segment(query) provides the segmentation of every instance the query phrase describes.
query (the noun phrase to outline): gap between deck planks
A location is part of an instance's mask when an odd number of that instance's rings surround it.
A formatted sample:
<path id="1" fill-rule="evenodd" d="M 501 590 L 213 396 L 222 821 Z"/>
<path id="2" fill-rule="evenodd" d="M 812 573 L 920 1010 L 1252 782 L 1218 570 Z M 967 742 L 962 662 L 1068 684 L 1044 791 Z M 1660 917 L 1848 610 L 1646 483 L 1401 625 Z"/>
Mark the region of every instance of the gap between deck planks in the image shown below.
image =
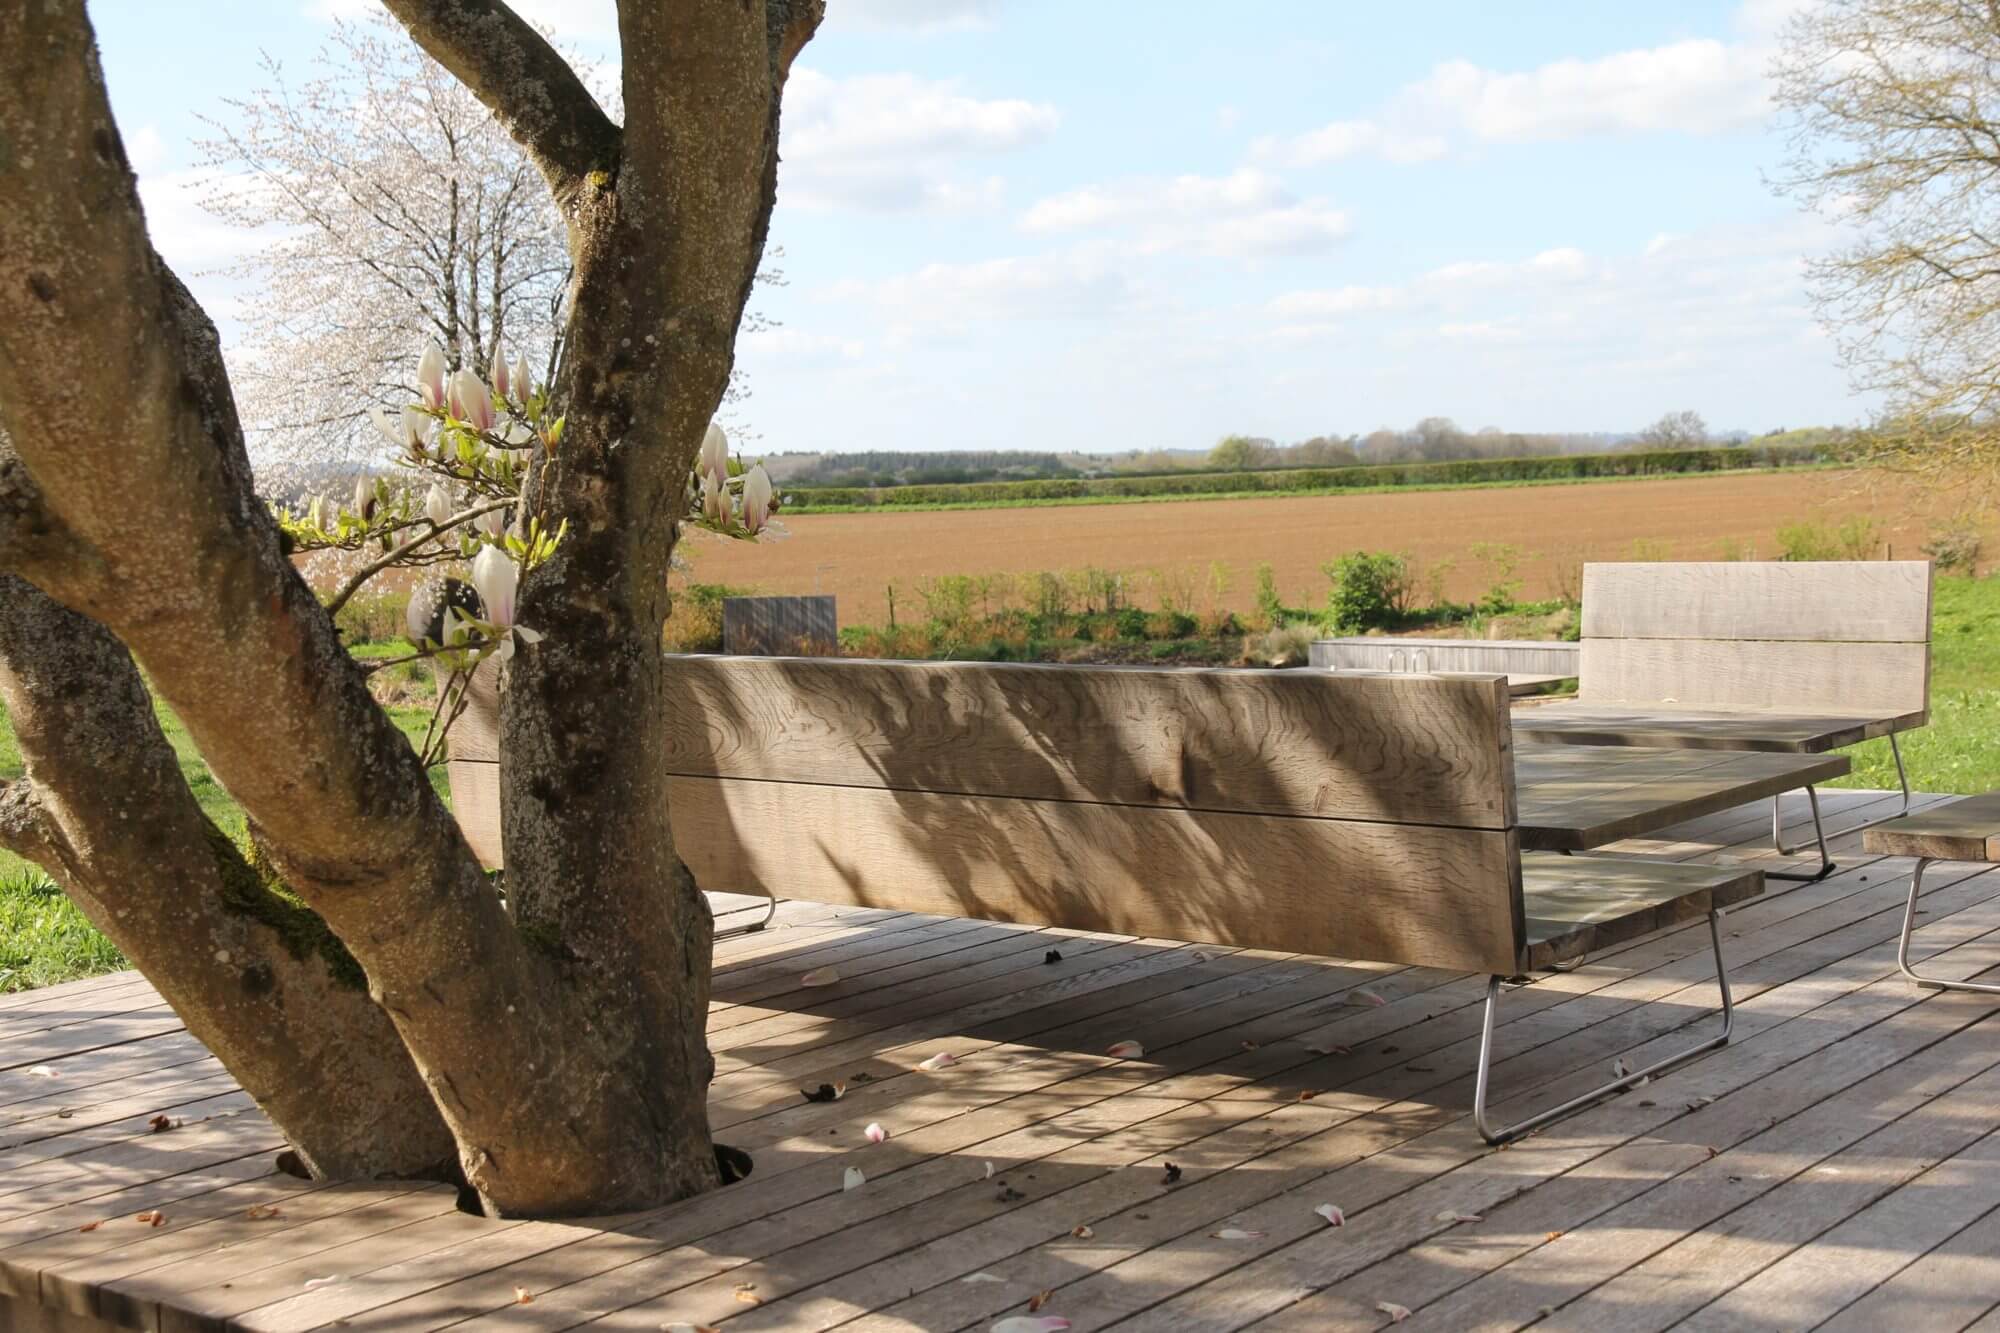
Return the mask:
<path id="1" fill-rule="evenodd" d="M 1237 988 L 1245 999 L 1238 999 L 1236 1009 L 1231 1009 L 1224 1014 L 1227 1020 L 1232 1014 L 1239 1018 L 1243 1015 L 1251 1015 L 1243 1021 L 1270 1021 L 1270 1016 L 1255 1005 L 1250 1005 L 1250 1001 L 1254 1001 L 1254 997 L 1263 997 L 1268 1001 L 1277 1001 L 1289 995 L 1294 999 L 1294 1005 L 1288 1009 L 1278 1009 L 1277 1013 L 1292 1013 L 1295 1019 L 1302 1019 L 1304 1012 L 1314 1008 L 1309 999 L 1297 999 L 1303 994 L 1310 990 L 1310 982 L 1314 977 L 1314 969 L 1291 969 L 1276 959 L 1251 959 L 1224 977 L 1211 977 L 1205 973 L 1200 980 L 1192 985 L 1182 985 L 1179 991 L 1189 991 L 1194 994 L 1186 1001 L 1186 1005 L 1192 1005 L 1192 1012 L 1199 1013 L 1201 1008 L 1199 987 L 1213 987 L 1219 983 L 1227 983 Z M 1097 1077 L 1104 1080 L 1114 1091 L 1109 1095 L 1120 1095 L 1120 1091 L 1124 1091 L 1133 1077 L 1138 1077 L 1138 1075 L 1121 1075 L 1117 1067 L 1108 1067 L 1108 1063 L 1100 1061 L 1090 1069 L 1084 1069 L 1084 1071 L 1072 1071 L 1072 1086 L 1079 1079 L 1090 1079 L 1090 1077 Z M 775 1083 L 785 1075 L 797 1069 L 804 1069 L 804 1063 L 814 1057 L 814 1052 L 824 1056 L 824 1048 L 807 1046 L 802 1049 L 788 1049 L 788 1053 L 777 1058 L 780 1065 L 786 1065 L 786 1069 L 781 1069 L 775 1073 L 763 1083 Z M 1214 1063 L 1222 1054 L 1222 1044 L 1234 1037 L 1234 1031 L 1225 1027 L 1217 1027 L 1210 1030 L 1208 1037 L 1191 1037 L 1186 1045 L 1193 1046 L 1206 1040 L 1206 1047 L 1202 1047 L 1212 1058 L 1209 1063 Z M 1346 1015 L 1332 1014 L 1337 1023 L 1347 1023 L 1354 1026 L 1359 1021 L 1389 1021 L 1383 1017 L 1397 1007 L 1392 1006 L 1384 1011 L 1355 1011 Z M 1062 1053 L 1058 1052 L 1053 1055 L 1048 1051 L 1036 1051 L 1035 1045 L 1026 1045 L 1017 1048 L 1024 1053 L 1021 1058 L 1032 1057 L 1040 1057 L 1040 1059 L 1052 1059 L 1056 1065 L 1062 1065 Z M 1100 1011 L 1099 1017 L 1092 1017 L 1091 1021 L 1101 1026 L 1119 1022 L 1124 1010 L 1111 1007 L 1105 1011 Z M 811 1115 L 815 1113 L 824 1119 L 831 1119 L 842 1113 L 842 1107 L 848 1107 L 849 1103 L 838 1103 L 829 1109 L 822 1109 L 822 1107 L 804 1107 L 803 1111 Z M 787 1112 L 777 1108 L 785 1104 L 773 1094 L 770 1103 L 770 1114 L 765 1117 L 756 1117 L 756 1119 L 782 1119 Z M 1827 907 L 1833 907 L 1843 900 L 1831 896 L 1835 893 L 1822 885 L 1816 885 L 1813 891 L 1825 891 L 1820 896 L 1820 900 Z M 1252 1093 L 1241 1093 L 1235 1098 L 1246 1102 L 1250 1111 L 1258 1111 L 1259 1114 L 1271 1112 L 1267 1104 L 1262 1107 L 1255 1105 L 1250 1105 L 1256 1096 L 1252 1090 Z M 1420 995 L 1429 995 L 1449 985 L 1450 981 L 1439 976 L 1438 979 L 1433 979 L 1424 991 L 1420 991 Z M 466 1245 L 466 1255 L 460 1255 L 460 1264 L 465 1265 L 476 1265 L 479 1256 L 472 1252 L 479 1248 Z M 816 1002 L 810 993 L 787 998 L 786 1003 L 799 1000 L 802 1007 L 808 1007 Z M 507 1290 L 503 1287 L 494 1292 L 495 1287 L 501 1287 L 499 1281 L 486 1281 L 487 1292 L 496 1297 L 504 1297 Z M 1014 1042 L 1031 1041 L 1039 1035 L 1030 1029 L 1030 1031 L 1015 1031 L 1014 1036 Z M 840 1039 L 840 1029 L 834 1026 L 828 1034 L 841 1044 L 852 1049 L 854 1042 L 850 1039 Z M 1263 983 L 1245 991 L 1240 991 L 1244 985 L 1248 985 L 1248 979 L 1255 977 L 1260 973 L 1267 973 Z M 742 1071 L 745 1077 L 759 1071 L 770 1074 L 770 1067 L 760 1067 L 760 1065 L 753 1065 Z M 1178 973 L 1191 973 L 1204 969 L 1205 965 L 1193 965 L 1189 967 L 1184 963 L 1180 969 L 1173 969 Z M 1700 975 L 1700 969 L 1684 969 L 1684 981 L 1691 981 Z M 1844 888 L 1849 893 L 1856 891 L 1856 879 L 1845 879 Z M 1520 1007 L 1516 1007 L 1512 1013 L 1517 1013 L 1525 1018 L 1530 1016 L 1530 1010 L 1525 1004 Z M 1807 891 L 1795 891 L 1781 896 L 1773 901 L 1789 901 L 1799 894 Z M 1139 1083 L 1129 1091 L 1135 1092 L 1145 1088 L 1147 1096 L 1152 1098 L 1152 1089 L 1147 1089 L 1145 1083 Z M 1212 951 L 1212 963 L 1217 963 L 1226 955 L 1226 951 Z M 1238 1059 L 1245 1061 L 1254 1061 L 1254 1053 L 1238 1053 Z M 1564 1039 L 1563 1033 L 1557 1033 L 1552 1037 L 1548 1037 L 1548 1041 L 1561 1044 Z M 976 1115 L 976 1110 L 969 1114 L 964 1111 L 954 1111 L 953 1116 L 962 1119 L 968 1115 Z M 1502 1067 L 1499 1077 L 1502 1081 L 1502 1090 L 1506 1086 L 1506 1067 Z M 711 1198 L 726 1201 L 734 1191 L 724 1191 L 724 1195 Z M 782 1173 L 773 1179 L 785 1179 L 790 1175 L 798 1175 L 798 1170 L 791 1173 Z M 1551 1058 L 1574 1063 L 1569 1054 Z M 1616 955 L 1612 955 L 1612 963 L 1616 963 L 1616 959 L 1633 951 L 1621 951 Z M 1105 944 L 1100 946 L 1100 953 L 1109 949 L 1116 949 L 1116 945 Z M 1290 1115 L 1298 1116 L 1298 1111 L 1289 1107 L 1281 1107 Z M 1940 898 L 1940 914 L 1948 908 L 1948 903 Z M 525 1315 L 535 1307 L 520 1307 L 519 1315 Z M 1320 1013 L 1320 1025 L 1324 1026 L 1329 1016 L 1324 1013 Z M 1937 893 L 1948 893 L 1948 887 L 1941 882 Z M 1660 937 L 1660 939 L 1675 939 L 1687 933 L 1675 933 L 1669 937 Z M 1173 991 L 1160 991 L 1156 990 L 1152 995 L 1172 995 Z M 1061 1045 L 1052 1039 L 1044 1039 L 1048 1045 Z M 1676 957 L 1683 959 L 1688 956 L 1685 951 L 1680 951 Z M 779 974 L 766 969 L 766 976 L 775 977 Z M 1206 1101 L 1213 1103 L 1219 1095 L 1210 1095 Z M 788 1094 L 788 1099 L 796 1100 L 796 1090 Z M 391 1323 L 383 1327 L 410 1327 L 410 1325 L 395 1325 Z M 406 1309 L 407 1315 L 416 1315 L 416 1309 Z M 817 1155 L 809 1155 L 808 1160 L 824 1156 L 824 1152 Z M 924 1039 L 918 1036 L 918 1047 L 924 1046 Z M 1878 883 L 1886 883 L 1887 877 L 1878 877 Z M 933 955 L 939 959 L 948 959 L 949 955 Z M 1644 1035 L 1644 1023 L 1640 1023 L 1640 1035 Z M 886 1089 L 878 1089 L 878 1095 L 886 1094 Z M 1188 1105 L 1204 1105 L 1201 1100 L 1194 1103 L 1188 1103 Z M 1526 995 L 1532 995 L 1532 991 L 1528 993 L 1522 993 L 1522 999 L 1526 999 Z M 405 1263 L 418 1263 L 418 1259 L 411 1259 Z M 856 1093 L 850 1093 L 850 1101 L 856 1097 Z M 388 1307 L 384 1313 L 390 1313 L 394 1307 Z M 995 1017 L 1004 1017 L 1004 1013 L 996 1013 Z M 1021 1019 L 1016 1019 L 1016 1023 L 1027 1023 Z M 1222 1101 L 1230 1101 L 1230 1097 L 1222 1097 Z M 1707 1066 L 1709 1061 L 1703 1061 L 1702 1068 Z M 1883 914 L 1879 911 L 1873 914 L 1879 917 Z M 1193 981 L 1191 976 L 1181 981 Z M 1152 1071 L 1152 1077 L 1158 1077 L 1156 1071 Z M 861 1107 L 855 1106 L 853 1111 L 860 1111 Z M 470 1308 L 463 1313 L 475 1313 Z M 744 937 L 744 939 L 757 939 L 759 937 Z M 1215 991 L 1208 991 L 1207 995 L 1214 995 Z M 802 1140 L 809 1135 L 798 1135 Z M 781 930 L 780 933 L 772 933 L 772 935 L 784 935 Z M 1756 833 L 1756 829 L 1752 829 L 1752 838 Z M 1407 1015 L 1412 1019 L 1416 1019 L 1416 1015 Z M 1417 1022 L 1418 1027 L 1422 1027 L 1422 1021 Z M 1140 1121 L 1140 1125 L 1146 1125 L 1146 1121 Z M 728 1133 L 724 1133 L 724 1139 L 728 1139 Z M 760 1168 L 762 1165 L 762 1155 L 760 1155 Z M 1598 1077 L 1595 1072 L 1589 1077 Z M 771 1311 L 776 1311 L 777 1308 L 775 1304 Z M 1174 1101 L 1173 1097 L 1168 1097 L 1168 1101 Z M 1213 974 L 1216 969 L 1208 969 Z M 1148 1017 L 1153 1012 L 1148 1009 Z M 1195 1031 L 1191 1027 L 1185 1031 Z M 1394 1029 L 1384 1029 L 1384 1031 L 1394 1031 Z M 1440 1070 L 1445 1064 L 1440 1062 Z M 912 1077 L 912 1075 L 902 1075 L 902 1077 Z M 1061 1101 L 1059 1097 L 1051 1101 Z M 954 1151 L 954 1149 L 944 1149 L 944 1151 Z M 894 1179 L 894 1177 L 884 1177 L 884 1179 Z M 751 1098 L 753 1104 L 757 1097 Z M 1158 980 L 1158 975 L 1154 975 L 1154 979 Z M 920 1207 L 911 1212 L 920 1211 Z M 784 995 L 781 990 L 777 995 Z M 1451 1073 L 1458 1073 L 1455 1068 Z M 892 1139 L 893 1146 L 897 1139 Z M 515 1311 L 508 1311 L 513 1316 Z M 1866 893 L 1866 889 L 1862 889 L 1862 893 Z M 1762 905 L 1754 905 L 1754 907 L 1762 907 Z M 1072 1043 L 1072 1045 L 1080 1045 L 1080 1043 Z M 1138 1073 L 1146 1073 L 1146 1071 L 1138 1071 Z M 446 1253 L 446 1251 L 438 1251 L 438 1253 Z M 1142 973 L 1142 979 L 1147 976 Z M 1795 950 L 1799 945 L 1794 945 Z M 1092 1074 L 1092 1069 L 1097 1072 Z M 1654 955 L 1655 958 L 1661 955 Z M 824 1060 L 821 1065 L 824 1067 Z M 1593 1116 L 1599 1113 L 1592 1113 Z M 891 1145 L 884 1145 L 885 1148 Z"/>

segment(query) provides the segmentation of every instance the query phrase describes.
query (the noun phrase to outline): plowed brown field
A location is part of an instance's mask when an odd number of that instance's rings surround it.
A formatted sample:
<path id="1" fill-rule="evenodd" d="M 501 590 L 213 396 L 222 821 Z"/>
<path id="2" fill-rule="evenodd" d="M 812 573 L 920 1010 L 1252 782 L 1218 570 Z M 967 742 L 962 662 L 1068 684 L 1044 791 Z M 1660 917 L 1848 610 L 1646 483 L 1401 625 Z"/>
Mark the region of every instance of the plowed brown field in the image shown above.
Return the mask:
<path id="1" fill-rule="evenodd" d="M 1774 533 L 1784 523 L 1869 514 L 1893 554 L 1916 558 L 1936 509 L 1901 481 L 1830 472 L 1783 472 L 1485 489 L 952 511 L 788 516 L 791 540 L 756 544 L 697 539 L 686 546 L 698 580 L 747 586 L 771 594 L 835 593 L 842 625 L 882 623 L 887 617 L 886 588 L 896 583 L 899 618 L 922 615 L 914 586 L 922 576 L 1071 569 L 1093 566 L 1141 576 L 1141 605 L 1155 602 L 1142 576 L 1156 567 L 1199 567 L 1204 590 L 1210 562 L 1223 562 L 1234 572 L 1226 604 L 1241 611 L 1253 604 L 1255 566 L 1270 562 L 1286 605 L 1318 606 L 1328 586 L 1319 566 L 1340 553 L 1357 550 L 1405 550 L 1426 563 L 1454 560 L 1445 593 L 1456 601 L 1476 598 L 1492 575 L 1470 554 L 1474 543 L 1508 543 L 1520 548 L 1525 598 L 1553 596 L 1558 568 L 1583 559 L 1715 559 L 1729 540 L 1765 559 L 1778 554 Z"/>

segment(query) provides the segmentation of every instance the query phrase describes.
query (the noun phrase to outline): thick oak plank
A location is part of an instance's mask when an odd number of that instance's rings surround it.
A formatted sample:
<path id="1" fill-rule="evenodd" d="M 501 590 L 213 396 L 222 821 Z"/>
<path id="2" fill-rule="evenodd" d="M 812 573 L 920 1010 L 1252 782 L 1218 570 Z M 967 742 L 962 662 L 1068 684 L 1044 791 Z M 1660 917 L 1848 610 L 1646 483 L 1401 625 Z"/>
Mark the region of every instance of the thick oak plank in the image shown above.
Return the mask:
<path id="1" fill-rule="evenodd" d="M 1520 914 L 1518 849 L 1512 832 L 958 796 L 791 783 L 682 778 L 670 790 L 677 846 L 700 882 L 714 888 L 914 911 L 1485 971 L 1512 972 L 1517 961 Z"/>
<path id="2" fill-rule="evenodd" d="M 1864 832 L 1864 849 L 1875 854 L 1973 862 L 2000 861 L 2000 793 L 1988 793 L 1951 802 L 1882 823 Z"/>
<path id="3" fill-rule="evenodd" d="M 1930 636 L 1932 579 L 1929 561 L 1849 561 L 1841 562 L 1658 562 L 1586 563 L 1583 572 L 1583 637 L 1738 639 L 1834 642 L 1925 642 Z"/>
<path id="4" fill-rule="evenodd" d="M 668 659 L 669 770 L 678 774 L 1108 804 L 1501 828 L 1513 823 L 1504 681 L 1481 675 L 1356 677 L 1319 672 L 691 656 Z"/>
<path id="5" fill-rule="evenodd" d="M 1585 638 L 1581 649 L 1580 703 L 1864 714 L 1891 718 L 1925 711 L 1928 699 L 1929 643 L 1836 643 L 1764 640 L 1673 638 Z"/>
<path id="6" fill-rule="evenodd" d="M 1573 745 L 1520 745 L 1516 750 L 1522 845 L 1527 849 L 1586 850 L 1627 838 L 1642 836 L 1701 816 L 1845 775 L 1851 767 L 1847 756 Z"/>
<path id="7" fill-rule="evenodd" d="M 1722 709 L 1658 704 L 1645 705 L 1592 703 L 1578 700 L 1519 707 L 1514 714 L 1514 729 L 1518 741 L 1557 744 L 1734 750 L 1816 754 L 1925 725 L 1927 714 L 1923 709 L 1890 715 L 1831 711 L 1775 709 Z"/>

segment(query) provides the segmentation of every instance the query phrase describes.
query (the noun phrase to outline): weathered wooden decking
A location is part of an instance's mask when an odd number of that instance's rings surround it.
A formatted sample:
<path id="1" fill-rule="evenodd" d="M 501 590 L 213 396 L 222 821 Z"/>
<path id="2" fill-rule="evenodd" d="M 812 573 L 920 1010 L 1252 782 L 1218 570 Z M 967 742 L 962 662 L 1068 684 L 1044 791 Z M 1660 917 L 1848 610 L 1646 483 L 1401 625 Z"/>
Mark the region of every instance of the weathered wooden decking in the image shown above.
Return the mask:
<path id="1" fill-rule="evenodd" d="M 1849 837 L 1832 879 L 1772 891 L 1729 915 L 1725 937 L 1740 1003 L 1735 1044 L 1507 1149 L 1485 1148 L 1468 1120 L 1483 978 L 792 903 L 773 930 L 720 945 L 712 1033 L 718 1137 L 755 1155 L 752 1178 L 689 1204 L 596 1225 L 494 1222 L 459 1213 L 446 1189 L 318 1187 L 272 1172 L 278 1137 L 146 985 L 131 973 L 0 999 L 0 1285 L 16 1327 L 201 1329 L 662 1328 L 913 1330 L 983 1328 L 1036 1299 L 1080 1329 L 1372 1329 L 1406 1306 L 1412 1328 L 2000 1330 L 2000 1003 L 1988 997 L 1922 991 L 1896 978 L 1893 951 L 1908 862 L 1865 859 Z M 1642 939 L 1504 997 L 1498 1115 L 1513 1118 L 1689 1040 L 1683 1025 L 1713 1023 L 1705 928 L 1698 923 Z M 1918 951 L 1938 974 L 1964 978 L 2000 968 L 2000 873 L 1941 864 L 1927 893 Z M 1768 807 L 1760 803 L 1622 849 L 1684 857 L 1768 858 Z M 1882 794 L 1828 793 L 1834 823 L 1888 808 Z M 834 1103 L 800 1096 L 824 1082 L 846 1089 Z M 828 967 L 839 981 L 804 989 L 801 974 Z M 1144 1057 L 1117 1061 L 1107 1046 L 1141 1041 Z M 948 1051 L 958 1063 L 927 1073 L 919 1062 Z M 1313 1211 L 1325 1202 L 1346 1212 L 1338 1229 Z"/>

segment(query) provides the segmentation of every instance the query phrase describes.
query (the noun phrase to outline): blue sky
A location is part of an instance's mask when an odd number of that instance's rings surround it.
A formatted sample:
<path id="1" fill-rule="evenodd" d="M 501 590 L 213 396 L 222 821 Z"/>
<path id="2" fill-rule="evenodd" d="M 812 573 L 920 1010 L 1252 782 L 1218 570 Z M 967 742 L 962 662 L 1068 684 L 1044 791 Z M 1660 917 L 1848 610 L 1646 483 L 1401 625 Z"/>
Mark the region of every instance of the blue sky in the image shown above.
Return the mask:
<path id="1" fill-rule="evenodd" d="M 1765 185 L 1784 147 L 1769 120 L 1764 66 L 1788 0 L 1650 5 L 1592 3 L 1379 5 L 1171 0 L 1142 7 L 1103 0 L 829 0 L 829 21 L 801 59 L 788 98 L 775 239 L 787 281 L 755 302 L 779 327 L 745 339 L 740 358 L 754 393 L 744 412 L 764 449 L 1201 447 L 1234 430 L 1288 440 L 1449 415 L 1468 428 L 1621 431 L 1689 406 L 1718 428 L 1757 430 L 1864 418 L 1807 303 L 1799 265 L 1836 238 Z M 201 272 L 227 260 L 241 239 L 204 219 L 187 195 L 199 119 L 256 85 L 261 50 L 302 68 L 325 34 L 328 11 L 362 12 L 365 0 L 203 5 L 203 22 L 153 0 L 101 0 L 94 8 L 115 108 L 141 174 L 158 245 L 223 315 L 240 294 Z M 615 59 L 607 0 L 525 0 L 518 6 L 590 57 Z"/>

